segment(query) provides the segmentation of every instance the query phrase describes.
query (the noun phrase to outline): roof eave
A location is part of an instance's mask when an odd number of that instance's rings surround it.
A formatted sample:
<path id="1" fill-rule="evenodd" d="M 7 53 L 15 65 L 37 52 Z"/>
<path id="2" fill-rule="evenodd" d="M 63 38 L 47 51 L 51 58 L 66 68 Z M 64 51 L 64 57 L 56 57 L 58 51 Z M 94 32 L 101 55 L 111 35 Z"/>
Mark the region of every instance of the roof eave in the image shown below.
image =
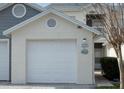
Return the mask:
<path id="1" fill-rule="evenodd" d="M 96 30 L 92 28 L 77 20 L 73 19 L 70 17 L 61 12 L 54 9 L 51 9 L 51 8 L 47 10 L 39 14 L 38 14 L 32 18 L 29 19 L 11 28 L 3 32 L 4 36 L 5 35 L 9 34 L 15 30 L 20 28 L 29 23 L 45 15 L 49 13 L 53 13 L 59 16 L 64 18 L 69 21 L 77 25 L 78 26 L 80 26 L 85 29 L 90 31 L 91 32 L 92 32 L 98 35 L 100 34 L 99 31 Z"/>

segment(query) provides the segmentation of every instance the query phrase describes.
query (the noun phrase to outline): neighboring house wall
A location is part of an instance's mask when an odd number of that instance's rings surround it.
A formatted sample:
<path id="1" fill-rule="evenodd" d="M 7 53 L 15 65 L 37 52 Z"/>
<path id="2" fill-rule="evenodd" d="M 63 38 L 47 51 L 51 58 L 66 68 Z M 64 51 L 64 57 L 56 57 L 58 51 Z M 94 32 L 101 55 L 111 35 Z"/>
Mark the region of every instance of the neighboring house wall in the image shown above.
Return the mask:
<path id="1" fill-rule="evenodd" d="M 116 57 L 116 54 L 114 48 L 113 48 L 109 45 L 107 45 L 106 48 L 106 53 L 108 57 Z M 124 61 L 124 46 L 123 44 L 122 49 L 123 59 Z"/>
<path id="2" fill-rule="evenodd" d="M 80 20 L 78 21 L 86 22 L 86 12 L 84 11 L 66 11 L 68 12 L 63 12 L 69 16 L 75 16 L 75 19 Z"/>
<path id="3" fill-rule="evenodd" d="M 17 24 L 22 22 L 23 21 L 28 19 L 34 16 L 39 13 L 40 13 L 40 12 L 34 9 L 29 6 L 24 4 L 26 8 L 26 15 L 25 16 L 21 18 L 17 18 L 13 16 L 12 11 L 12 9 L 15 4 L 12 5 L 1 11 L 0 12 L 0 35 L 2 35 L 2 32 L 13 26 L 17 25 Z"/>
<path id="4" fill-rule="evenodd" d="M 86 24 L 86 15 L 89 14 L 91 13 L 89 12 L 93 9 L 89 8 L 87 9 L 81 9 L 77 11 L 64 11 L 64 13 L 70 16 L 75 16 L 76 19 L 82 22 L 85 22 Z"/>
<path id="5" fill-rule="evenodd" d="M 54 8 L 59 11 L 62 11 L 69 16 L 75 16 L 76 19 L 80 21 L 82 21 L 86 23 L 86 15 L 89 14 L 97 14 L 96 10 L 92 4 L 88 3 L 84 4 L 85 3 L 61 3 L 63 4 L 57 3 L 56 4 L 54 3 L 48 6 L 50 8 Z"/>
<path id="6" fill-rule="evenodd" d="M 52 14 L 48 14 L 43 17 L 36 20 L 15 31 L 11 33 L 12 37 L 12 83 L 18 83 L 23 84 L 21 83 L 26 83 L 26 67 L 27 69 L 26 63 L 27 65 L 26 58 L 26 44 L 27 40 L 41 40 L 64 39 L 73 39 L 77 40 L 77 59 L 78 57 L 77 64 L 77 82 L 75 83 L 82 84 L 94 84 L 94 50 L 93 37 L 93 33 L 83 29 L 78 29 L 76 25 L 58 16 Z M 89 45 L 88 49 L 89 53 L 86 55 L 81 53 L 82 47 L 81 49 L 82 40 L 83 38 L 87 38 L 88 45 Z M 51 29 L 46 26 L 46 21 L 51 17 L 57 20 L 57 25 L 56 27 Z"/>
<path id="7" fill-rule="evenodd" d="M 93 10 L 93 7 L 91 6 L 88 5 L 90 4 L 86 4 L 80 3 L 82 4 L 76 3 L 71 4 L 73 3 L 69 4 L 71 3 L 66 4 L 68 3 L 64 3 L 62 4 L 52 4 L 48 7 L 51 7 L 57 9 L 59 12 L 59 10 L 62 11 L 69 16 L 75 16 L 75 17 L 77 20 L 82 21 L 86 23 L 86 15 L 89 13 L 91 13 L 89 12 Z"/>

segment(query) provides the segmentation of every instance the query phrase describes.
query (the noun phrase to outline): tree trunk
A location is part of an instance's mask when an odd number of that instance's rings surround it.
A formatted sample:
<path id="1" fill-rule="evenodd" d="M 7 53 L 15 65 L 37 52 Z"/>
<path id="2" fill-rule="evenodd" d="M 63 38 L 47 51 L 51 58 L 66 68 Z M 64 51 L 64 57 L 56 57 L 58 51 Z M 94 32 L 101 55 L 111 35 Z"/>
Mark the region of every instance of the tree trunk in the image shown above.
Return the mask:
<path id="1" fill-rule="evenodd" d="M 120 74 L 120 89 L 124 89 L 124 64 L 122 56 L 121 46 L 119 46 L 118 55 L 118 63 Z"/>

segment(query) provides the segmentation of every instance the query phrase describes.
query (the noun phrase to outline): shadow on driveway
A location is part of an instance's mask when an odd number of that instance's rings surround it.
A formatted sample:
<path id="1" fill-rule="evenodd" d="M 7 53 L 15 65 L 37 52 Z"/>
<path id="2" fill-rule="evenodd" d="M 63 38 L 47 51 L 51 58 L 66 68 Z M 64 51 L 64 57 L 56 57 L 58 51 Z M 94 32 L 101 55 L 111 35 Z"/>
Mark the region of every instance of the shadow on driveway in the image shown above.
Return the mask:
<path id="1" fill-rule="evenodd" d="M 111 81 L 108 80 L 104 77 L 102 75 L 100 70 L 96 70 L 95 73 L 95 77 L 96 85 L 97 87 L 106 86 L 113 86 L 113 83 L 112 85 Z"/>

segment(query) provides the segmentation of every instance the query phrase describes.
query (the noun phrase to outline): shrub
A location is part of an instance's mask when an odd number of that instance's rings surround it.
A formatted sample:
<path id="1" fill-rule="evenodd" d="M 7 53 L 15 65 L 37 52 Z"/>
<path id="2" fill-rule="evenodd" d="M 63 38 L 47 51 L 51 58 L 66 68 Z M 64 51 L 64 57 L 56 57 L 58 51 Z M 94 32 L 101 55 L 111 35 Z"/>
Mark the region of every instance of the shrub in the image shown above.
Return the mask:
<path id="1" fill-rule="evenodd" d="M 102 57 L 100 61 L 102 69 L 102 74 L 107 78 L 110 80 L 114 80 L 119 79 L 119 69 L 118 65 L 117 58 L 111 57 L 103 57 L 103 59 Z"/>

